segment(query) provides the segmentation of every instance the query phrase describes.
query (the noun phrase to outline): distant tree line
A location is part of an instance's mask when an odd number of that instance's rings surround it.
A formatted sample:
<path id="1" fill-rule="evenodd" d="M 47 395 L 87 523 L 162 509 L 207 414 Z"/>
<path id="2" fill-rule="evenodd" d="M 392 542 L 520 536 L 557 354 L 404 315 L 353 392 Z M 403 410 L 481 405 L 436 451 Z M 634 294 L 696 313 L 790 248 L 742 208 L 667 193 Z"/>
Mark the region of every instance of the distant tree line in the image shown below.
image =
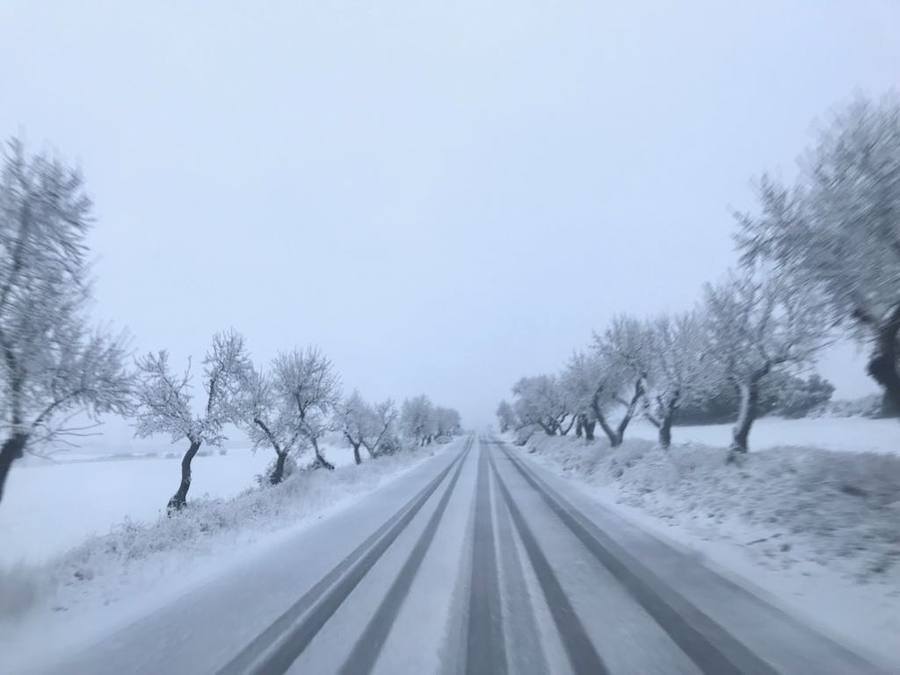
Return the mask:
<path id="1" fill-rule="evenodd" d="M 776 415 L 788 418 L 799 418 L 821 409 L 830 401 L 835 387 L 816 373 L 805 378 L 782 371 L 776 371 L 761 382 L 758 404 L 759 415 Z M 677 417 L 680 424 L 712 424 L 731 423 L 736 421 L 739 401 L 738 393 L 733 386 L 723 382 L 718 389 L 713 388 L 698 394 L 693 400 L 685 402 L 678 411 Z"/>
<path id="2" fill-rule="evenodd" d="M 615 447 L 621 444 L 631 421 L 641 415 L 658 428 L 660 446 L 670 447 L 674 422 L 734 421 L 728 461 L 742 459 L 749 447 L 748 439 L 755 418 L 764 413 L 800 416 L 829 401 L 834 388 L 819 376 L 802 377 L 822 348 L 847 335 L 869 349 L 867 372 L 883 389 L 888 409 L 900 411 L 900 273 L 900 106 L 895 95 L 875 101 L 859 97 L 841 109 L 818 131 L 814 144 L 801 156 L 799 173 L 791 185 L 764 174 L 758 183 L 756 212 L 736 214 L 735 237 L 739 263 L 720 280 L 705 286 L 701 301 L 690 311 L 644 319 L 620 314 L 583 349 L 575 352 L 560 373 L 525 377 L 513 384 L 513 402 L 501 402 L 496 411 L 501 430 L 515 430 L 523 441 L 532 433 L 574 434 L 592 441 L 599 432 Z"/>
<path id="3" fill-rule="evenodd" d="M 282 352 L 267 366 L 253 364 L 244 337 L 233 329 L 215 334 L 196 374 L 189 359 L 183 371 L 172 367 L 167 350 L 149 353 L 132 362 L 129 336 L 91 323 L 87 312 L 91 297 L 91 273 L 87 237 L 93 222 L 92 205 L 79 172 L 48 154 L 29 155 L 20 140 L 12 139 L 7 145 L 0 181 L 0 402 L 4 437 L 0 449 L 0 501 L 12 464 L 26 452 L 36 453 L 57 443 L 70 443 L 90 432 L 103 413 L 133 417 L 137 436 L 166 435 L 185 446 L 177 489 L 167 504 L 170 512 L 184 508 L 192 480 L 192 461 L 203 446 L 221 446 L 230 427 L 244 430 L 255 449 L 270 448 L 275 457 L 264 482 L 279 484 L 299 458 L 310 456 L 309 468 L 334 469 L 322 447 L 326 434 L 339 434 L 353 450 L 355 463 L 362 463 L 362 448 L 371 458 L 429 444 L 461 433 L 461 417 L 455 409 L 434 405 L 425 394 L 404 401 L 398 409 L 391 399 L 369 403 L 356 390 L 344 398 L 339 377 L 331 361 L 316 346 Z M 88 427 L 72 422 L 87 417 Z"/>

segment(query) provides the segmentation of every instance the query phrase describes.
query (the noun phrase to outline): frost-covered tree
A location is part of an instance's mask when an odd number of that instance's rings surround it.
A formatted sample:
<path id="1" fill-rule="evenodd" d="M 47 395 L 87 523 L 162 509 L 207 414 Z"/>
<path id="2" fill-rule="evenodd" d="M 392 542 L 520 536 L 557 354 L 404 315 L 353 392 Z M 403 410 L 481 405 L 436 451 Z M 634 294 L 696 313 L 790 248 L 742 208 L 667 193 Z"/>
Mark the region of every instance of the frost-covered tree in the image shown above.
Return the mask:
<path id="1" fill-rule="evenodd" d="M 93 422 L 102 413 L 124 414 L 130 410 L 133 379 L 127 370 L 127 338 L 89 327 L 86 309 L 90 297 L 88 249 L 86 239 L 92 220 L 91 205 L 78 172 L 45 155 L 27 156 L 21 141 L 10 140 L 0 180 L 0 388 L 4 440 L 0 452 L 0 500 L 10 467 L 24 452 L 86 432 L 86 427 L 71 423 L 75 415 L 86 414 Z"/>
<path id="2" fill-rule="evenodd" d="M 342 402 L 338 410 L 338 425 L 342 434 L 352 447 L 356 465 L 361 464 L 360 448 L 366 436 L 370 434 L 375 424 L 375 414 L 371 407 L 355 389 L 351 395 Z"/>
<path id="3" fill-rule="evenodd" d="M 592 358 L 586 359 L 584 366 L 587 370 L 586 377 L 592 377 L 594 383 L 591 395 L 591 409 L 595 419 L 609 439 L 611 446 L 617 447 L 623 442 L 626 429 L 633 418 L 645 393 L 650 366 L 651 341 L 645 325 L 637 319 L 626 316 L 619 316 L 614 319 L 611 325 L 602 335 L 595 333 Z M 613 425 L 609 419 L 610 411 L 617 405 L 625 409 L 617 425 Z"/>
<path id="4" fill-rule="evenodd" d="M 181 461 L 181 477 L 178 489 L 168 502 L 169 512 L 182 509 L 185 505 L 192 478 L 192 461 L 203 443 L 219 447 L 225 439 L 224 428 L 228 423 L 239 424 L 243 419 L 243 396 L 251 366 L 243 338 L 238 332 L 232 330 L 215 334 L 203 361 L 203 386 L 205 397 L 202 411 L 198 415 L 193 409 L 192 376 L 190 362 L 182 375 L 171 371 L 167 350 L 149 353 L 136 361 L 141 380 L 136 389 L 136 433 L 140 438 L 162 433 L 169 434 L 173 442 L 188 440 L 188 447 Z"/>
<path id="5" fill-rule="evenodd" d="M 373 458 L 384 452 L 397 450 L 395 424 L 399 414 L 393 399 L 387 399 L 371 406 L 373 425 L 369 428 L 370 432 L 362 437 L 362 443 Z"/>
<path id="6" fill-rule="evenodd" d="M 396 407 L 391 399 L 371 405 L 364 400 L 358 391 L 354 390 L 352 394 L 342 402 L 338 412 L 338 425 L 341 432 L 353 449 L 356 464 L 361 464 L 360 447 L 365 447 L 372 458 L 376 457 L 381 443 L 390 433 L 397 416 Z"/>
<path id="7" fill-rule="evenodd" d="M 434 413 L 434 406 L 429 398 L 423 394 L 404 401 L 401 407 L 400 418 L 400 425 L 405 435 L 419 445 L 425 445 L 431 442 L 436 433 L 436 429 Z"/>
<path id="8" fill-rule="evenodd" d="M 540 428 L 548 435 L 566 435 L 574 425 L 575 417 L 571 412 L 565 393 L 556 375 L 539 375 L 521 378 L 514 386 L 512 390 L 515 397 L 514 406 L 515 415 L 522 426 L 531 426 Z"/>
<path id="9" fill-rule="evenodd" d="M 373 417 L 375 424 L 372 428 L 376 432 L 374 436 L 363 436 L 363 444 L 373 458 L 383 454 L 390 454 L 400 449 L 400 443 L 397 437 L 397 419 L 400 414 L 397 410 L 397 406 L 392 399 L 388 398 L 372 406 Z"/>
<path id="10" fill-rule="evenodd" d="M 894 95 L 875 102 L 860 97 L 836 114 L 830 123 L 821 130 L 814 145 L 803 158 L 796 184 L 791 188 L 765 176 L 760 185 L 758 214 L 740 216 L 741 231 L 737 238 L 747 260 L 763 258 L 773 261 L 779 272 L 796 290 L 814 286 L 822 290 L 826 301 L 823 307 L 833 321 L 851 327 L 856 338 L 871 345 L 868 373 L 882 386 L 896 411 L 900 411 L 900 344 L 900 158 L 900 102 Z"/>
<path id="11" fill-rule="evenodd" d="M 331 361 L 317 347 L 307 347 L 304 351 L 296 350 L 276 356 L 273 368 L 273 389 L 275 394 L 292 406 L 294 413 L 293 422 L 303 441 L 313 448 L 316 467 L 333 470 L 334 466 L 321 453 L 320 442 L 324 435 L 337 427 L 334 417 L 340 402 L 340 380 Z"/>
<path id="12" fill-rule="evenodd" d="M 595 428 L 597 422 L 592 405 L 598 382 L 602 379 L 602 374 L 599 370 L 599 361 L 594 355 L 583 352 L 575 352 L 564 369 L 560 378 L 560 384 L 565 393 L 565 397 L 571 407 L 573 413 L 576 417 L 576 437 L 583 437 L 589 442 L 595 440 Z"/>
<path id="13" fill-rule="evenodd" d="M 437 406 L 434 410 L 434 414 L 436 437 L 443 437 L 457 435 L 461 430 L 461 417 L 458 411 L 452 408 Z"/>
<path id="14" fill-rule="evenodd" d="M 663 315 L 649 322 L 646 327 L 648 338 L 646 391 L 645 396 L 645 416 L 658 430 L 659 446 L 667 449 L 671 443 L 671 430 L 677 412 L 683 401 L 691 401 L 708 386 L 709 380 L 704 362 L 705 342 L 704 324 L 697 312 L 687 312 L 672 316 Z"/>
<path id="15" fill-rule="evenodd" d="M 501 400 L 497 407 L 496 414 L 498 421 L 501 434 L 514 429 L 515 429 L 518 424 L 515 413 L 511 404 L 505 400 Z"/>
<path id="16" fill-rule="evenodd" d="M 706 365 L 710 376 L 721 378 L 733 384 L 739 393 L 739 412 L 729 452 L 730 462 L 747 452 L 749 431 L 757 415 L 761 382 L 774 370 L 794 367 L 810 362 L 817 351 L 826 344 L 826 325 L 815 301 L 806 293 L 757 268 L 745 268 L 737 272 L 730 273 L 725 280 L 705 288 L 706 330 L 708 347 Z"/>
<path id="17" fill-rule="evenodd" d="M 289 456 L 298 450 L 301 437 L 300 428 L 296 421 L 296 412 L 293 402 L 277 394 L 270 374 L 253 369 L 248 374 L 246 389 L 244 394 L 242 418 L 253 446 L 254 450 L 264 447 L 271 447 L 276 453 L 275 461 L 267 477 L 270 484 L 274 485 L 281 482 L 285 476 L 285 468 Z"/>

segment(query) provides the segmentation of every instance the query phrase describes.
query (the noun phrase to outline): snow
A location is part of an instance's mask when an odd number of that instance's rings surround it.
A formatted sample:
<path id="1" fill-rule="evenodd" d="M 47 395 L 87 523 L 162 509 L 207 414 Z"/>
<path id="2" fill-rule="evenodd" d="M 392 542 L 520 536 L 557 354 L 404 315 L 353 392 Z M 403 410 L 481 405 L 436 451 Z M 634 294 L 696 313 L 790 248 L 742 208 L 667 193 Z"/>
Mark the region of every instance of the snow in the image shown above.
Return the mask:
<path id="1" fill-rule="evenodd" d="M 113 526 L 108 533 L 88 538 L 77 546 L 38 565 L 15 564 L 0 568 L 0 623 L 5 618 L 15 620 L 28 612 L 69 611 L 103 607 L 131 598 L 136 592 L 146 593 L 174 576 L 182 577 L 187 570 L 206 568 L 212 557 L 233 556 L 246 545 L 271 538 L 275 534 L 367 494 L 434 454 L 438 449 L 429 448 L 364 462 L 361 466 L 345 465 L 333 471 L 305 471 L 296 473 L 277 486 L 245 490 L 231 498 L 194 498 L 183 512 L 172 518 L 162 516 L 145 522 L 125 521 Z M 115 463 L 141 465 L 151 460 Z M 57 528 L 45 523 L 52 534 Z M 78 517 L 66 514 L 67 519 L 74 520 Z"/>
<path id="2" fill-rule="evenodd" d="M 179 459 L 147 458 L 72 462 L 13 467 L 0 511 L 0 529 L 3 533 L 4 545 L 0 551 L 0 565 L 17 562 L 39 563 L 74 546 L 90 536 L 108 532 L 112 526 L 128 519 L 137 523 L 148 522 L 159 517 L 172 493 L 177 487 L 180 474 Z M 193 463 L 193 481 L 189 498 L 206 496 L 228 498 L 250 487 L 255 473 L 263 471 L 269 458 L 266 453 L 254 454 L 248 451 L 232 451 L 223 456 L 196 457 Z"/>
<path id="3" fill-rule="evenodd" d="M 751 452 L 789 446 L 813 447 L 844 452 L 866 452 L 900 454 L 900 421 L 893 419 L 873 419 L 854 417 L 828 417 L 793 419 L 766 417 L 756 421 L 752 427 L 749 440 Z M 673 444 L 687 443 L 707 445 L 714 447 L 727 447 L 731 439 L 732 424 L 692 426 L 675 426 L 672 431 Z M 658 430 L 645 420 L 635 420 L 626 432 L 626 437 L 656 440 Z"/>
<path id="4" fill-rule="evenodd" d="M 113 459 L 45 464 L 30 463 L 13 469 L 0 514 L 4 545 L 0 551 L 0 618 L 18 615 L 44 599 L 65 606 L 97 593 L 111 603 L 137 584 L 151 585 L 193 556 L 216 552 L 287 526 L 353 496 L 374 490 L 382 481 L 433 454 L 427 449 L 354 465 L 349 448 L 327 448 L 328 455 L 338 467 L 335 471 L 300 472 L 280 486 L 259 489 L 254 478 L 269 464 L 271 453 L 235 450 L 194 459 L 194 478 L 187 511 L 172 519 L 165 516 L 163 507 L 179 476 L 178 459 Z"/>
<path id="5" fill-rule="evenodd" d="M 379 523 L 409 498 L 409 485 L 396 479 L 404 475 L 431 475 L 429 457 L 441 462 L 445 446 L 437 445 L 336 469 L 297 472 L 278 485 L 248 490 L 230 499 L 194 499 L 182 513 L 145 524 L 121 524 L 106 535 L 95 537 L 40 566 L 0 568 L 0 651 L 27 665 L 81 647 L 130 624 L 191 597 L 235 573 L 255 576 L 257 566 L 275 578 L 294 567 L 296 552 L 284 559 L 269 554 L 284 547 L 310 550 L 299 533 L 318 531 L 318 547 L 332 545 L 339 560 L 342 555 L 339 539 L 356 545 L 362 533 L 371 530 L 370 516 Z M 289 602 L 292 596 L 270 588 L 264 577 L 260 585 L 280 602 Z M 378 500 L 361 511 L 363 498 L 379 488 Z M 341 522 L 341 532 L 315 526 L 320 522 Z M 281 612 L 261 602 L 269 621 Z M 321 560 L 326 570 L 338 562 L 325 556 Z M 249 616 L 257 607 L 242 607 L 242 615 Z M 317 565 L 302 571 L 316 577 Z M 415 489 L 419 481 L 409 483 Z"/>
<path id="6" fill-rule="evenodd" d="M 766 452 L 752 453 L 741 467 L 724 465 L 725 443 L 720 437 L 718 448 L 683 443 L 686 434 L 674 431 L 683 442 L 665 453 L 651 441 L 632 438 L 615 450 L 602 440 L 589 445 L 578 439 L 534 435 L 527 446 L 528 457 L 579 485 L 594 498 L 647 529 L 694 552 L 700 558 L 775 597 L 776 601 L 819 627 L 900 666 L 900 531 L 900 457 L 893 455 L 887 441 L 885 420 L 850 420 L 857 442 L 842 453 L 809 447 L 821 437 L 835 447 L 838 439 L 853 439 L 854 434 L 844 430 L 827 437 L 813 424 L 818 420 L 768 420 L 769 433 L 780 430 L 795 443 L 806 439 L 807 447 L 769 446 Z M 870 447 L 880 447 L 880 453 L 861 451 Z M 828 431 L 840 428 L 829 420 Z"/>
<path id="7" fill-rule="evenodd" d="M 87 452 L 65 455 L 65 461 L 16 463 L 12 469 L 0 509 L 0 527 L 4 544 L 0 549 L 0 565 L 42 563 L 93 536 L 108 533 L 110 529 L 126 520 L 136 524 L 152 522 L 161 515 L 169 498 L 178 486 L 181 454 L 176 445 L 167 457 L 93 456 Z M 230 449 L 223 455 L 211 448 L 209 456 L 196 456 L 192 464 L 192 484 L 188 499 L 209 498 L 230 498 L 255 485 L 255 476 L 263 472 L 273 456 L 273 452 Z M 324 452 L 337 466 L 352 463 L 352 451 L 348 448 L 324 448 Z"/>

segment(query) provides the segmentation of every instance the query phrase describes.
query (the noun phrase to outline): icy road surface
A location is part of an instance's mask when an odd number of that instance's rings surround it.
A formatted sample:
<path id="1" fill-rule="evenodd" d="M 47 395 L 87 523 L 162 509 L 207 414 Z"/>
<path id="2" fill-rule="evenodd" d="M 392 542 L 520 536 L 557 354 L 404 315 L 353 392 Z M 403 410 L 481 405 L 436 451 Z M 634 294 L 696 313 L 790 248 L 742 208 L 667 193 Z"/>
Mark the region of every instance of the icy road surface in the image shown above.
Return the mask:
<path id="1" fill-rule="evenodd" d="M 103 674 L 142 673 L 262 673 L 590 673 L 673 674 L 786 673 L 847 674 L 885 672 L 681 553 L 628 524 L 603 507 L 568 489 L 565 483 L 529 463 L 520 450 L 489 439 L 467 438 L 368 498 L 306 530 L 274 549 L 58 663 L 50 672 Z"/>

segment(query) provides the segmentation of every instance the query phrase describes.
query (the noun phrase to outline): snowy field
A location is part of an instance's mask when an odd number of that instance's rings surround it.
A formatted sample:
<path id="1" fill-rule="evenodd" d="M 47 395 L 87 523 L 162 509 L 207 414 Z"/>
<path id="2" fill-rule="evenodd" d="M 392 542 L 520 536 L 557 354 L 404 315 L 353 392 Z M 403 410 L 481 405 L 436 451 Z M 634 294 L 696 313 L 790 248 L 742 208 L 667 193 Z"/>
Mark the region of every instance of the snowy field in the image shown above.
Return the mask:
<path id="1" fill-rule="evenodd" d="M 177 457 L 112 458 L 93 455 L 86 451 L 63 455 L 58 462 L 34 461 L 15 464 L 10 474 L 0 511 L 0 530 L 4 543 L 0 550 L 0 567 L 16 563 L 34 564 L 43 562 L 66 551 L 91 536 L 108 533 L 112 527 L 128 520 L 137 523 L 151 522 L 161 515 L 180 478 L 180 455 L 175 447 L 166 453 L 175 452 Z M 255 476 L 263 472 L 272 458 L 272 452 L 261 451 L 254 453 L 247 449 L 233 449 L 221 456 L 216 449 L 209 456 L 197 456 L 193 462 L 193 474 L 189 500 L 203 498 L 230 498 L 255 485 Z M 338 466 L 353 463 L 350 448 L 325 448 L 325 455 Z"/>
<path id="2" fill-rule="evenodd" d="M 772 417 L 759 419 L 753 425 L 750 436 L 751 450 L 766 450 L 784 446 L 814 447 L 845 452 L 868 452 L 900 454 L 900 421 L 892 419 L 842 418 L 833 417 L 790 419 Z M 716 447 L 727 447 L 731 438 L 731 424 L 696 426 L 675 426 L 672 433 L 674 444 L 685 443 L 701 444 Z M 656 427 L 643 420 L 637 420 L 629 427 L 626 436 L 632 438 L 657 439 Z M 599 428 L 596 433 L 603 434 Z"/>

